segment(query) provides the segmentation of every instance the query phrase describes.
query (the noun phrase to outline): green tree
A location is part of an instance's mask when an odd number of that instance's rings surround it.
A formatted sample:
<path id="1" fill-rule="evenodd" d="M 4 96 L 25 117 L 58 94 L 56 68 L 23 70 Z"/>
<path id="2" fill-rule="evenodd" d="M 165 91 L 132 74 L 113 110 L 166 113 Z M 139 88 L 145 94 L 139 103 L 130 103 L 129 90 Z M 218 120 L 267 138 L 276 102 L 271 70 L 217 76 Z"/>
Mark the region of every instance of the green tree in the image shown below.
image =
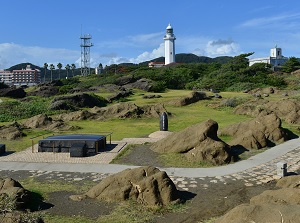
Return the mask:
<path id="1" fill-rule="evenodd" d="M 60 73 L 62 66 L 62 65 L 63 64 L 59 63 L 58 62 L 57 67 L 59 71 L 59 79 L 61 79 L 61 74 L 60 76 L 61 71 Z"/>
<path id="2" fill-rule="evenodd" d="M 51 70 L 51 74 L 50 81 L 52 82 L 53 75 L 53 71 L 55 68 L 54 64 L 50 64 L 49 69 Z"/>
<path id="3" fill-rule="evenodd" d="M 236 56 L 229 62 L 225 64 L 224 64 L 223 68 L 226 68 L 231 70 L 232 71 L 237 71 L 241 69 L 246 68 L 249 66 L 249 61 L 247 57 L 248 57 L 254 54 L 253 53 L 252 51 L 251 53 L 241 54 L 237 56 Z"/>
<path id="4" fill-rule="evenodd" d="M 45 70 L 44 75 L 44 81 L 43 81 L 45 84 L 46 74 L 48 66 L 48 64 L 46 63 L 44 63 L 44 72 Z"/>
<path id="5" fill-rule="evenodd" d="M 76 66 L 74 63 L 72 65 L 71 63 L 72 75 L 74 78 L 74 72 L 76 68 Z"/>
<path id="6" fill-rule="evenodd" d="M 282 71 L 289 73 L 290 73 L 298 69 L 299 69 L 300 64 L 299 60 L 295 57 L 290 57 L 286 63 L 282 66 Z"/>
<path id="7" fill-rule="evenodd" d="M 69 64 L 68 63 L 65 67 L 67 75 L 67 79 L 68 79 L 68 75 L 70 68 L 71 68 Z"/>

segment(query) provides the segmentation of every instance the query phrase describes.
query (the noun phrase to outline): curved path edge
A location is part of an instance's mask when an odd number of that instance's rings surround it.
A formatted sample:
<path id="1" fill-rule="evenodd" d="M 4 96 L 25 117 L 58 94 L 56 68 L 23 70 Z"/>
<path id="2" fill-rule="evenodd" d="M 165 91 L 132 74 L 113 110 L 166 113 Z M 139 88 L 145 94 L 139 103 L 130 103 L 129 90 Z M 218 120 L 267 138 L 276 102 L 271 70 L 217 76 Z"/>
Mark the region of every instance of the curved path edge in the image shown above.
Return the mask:
<path id="1" fill-rule="evenodd" d="M 180 177 L 208 177 L 223 176 L 232 174 L 240 172 L 254 167 L 268 162 L 285 154 L 291 151 L 300 147 L 300 138 L 290 140 L 267 150 L 266 151 L 251 157 L 249 159 L 240 161 L 229 165 L 209 168 L 158 168 L 161 170 L 166 171 L 168 175 Z M 51 163 L 43 162 L 45 163 L 22 162 L 10 162 L 2 161 L 0 164 L 0 170 L 29 170 L 53 171 L 64 172 L 74 172 L 89 173 L 93 172 L 98 173 L 106 173 L 111 174 L 116 173 L 129 168 L 134 168 L 138 166 L 133 166 L 113 164 L 91 164 L 57 163 Z"/>

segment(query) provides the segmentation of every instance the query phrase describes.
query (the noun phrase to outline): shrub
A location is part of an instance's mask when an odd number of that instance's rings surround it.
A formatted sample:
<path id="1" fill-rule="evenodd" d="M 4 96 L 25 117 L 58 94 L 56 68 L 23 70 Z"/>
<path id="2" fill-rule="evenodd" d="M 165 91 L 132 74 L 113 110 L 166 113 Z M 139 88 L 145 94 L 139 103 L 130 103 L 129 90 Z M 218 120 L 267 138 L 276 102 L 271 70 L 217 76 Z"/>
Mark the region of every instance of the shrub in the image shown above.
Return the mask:
<path id="1" fill-rule="evenodd" d="M 8 101 L 0 103 L 0 121 L 3 122 L 13 121 L 32 117 L 39 114 L 54 114 L 49 112 L 49 100 L 46 98 L 30 97 L 25 101 Z"/>
<path id="2" fill-rule="evenodd" d="M 166 90 L 166 86 L 164 81 L 153 81 L 153 84 L 150 90 L 153 92 L 160 93 L 165 91 Z"/>

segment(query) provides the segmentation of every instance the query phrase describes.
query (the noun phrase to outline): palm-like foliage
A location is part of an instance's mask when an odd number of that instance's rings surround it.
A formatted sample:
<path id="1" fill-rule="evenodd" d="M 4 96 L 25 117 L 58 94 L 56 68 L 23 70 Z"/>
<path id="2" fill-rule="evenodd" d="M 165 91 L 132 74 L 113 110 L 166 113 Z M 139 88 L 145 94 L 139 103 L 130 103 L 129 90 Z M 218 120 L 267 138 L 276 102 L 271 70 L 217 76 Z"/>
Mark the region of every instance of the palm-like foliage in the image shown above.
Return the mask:
<path id="1" fill-rule="evenodd" d="M 72 75 L 74 78 L 74 72 L 76 68 L 76 66 L 74 63 L 72 65 L 71 63 Z"/>
<path id="2" fill-rule="evenodd" d="M 51 78 L 50 79 L 52 83 L 53 71 L 55 68 L 56 67 L 52 64 L 50 64 L 49 68 L 51 71 Z"/>
<path id="3" fill-rule="evenodd" d="M 45 83 L 46 74 L 48 66 L 48 64 L 46 63 L 44 63 L 44 67 L 45 71 L 44 76 L 44 81 L 43 82 Z"/>
<path id="4" fill-rule="evenodd" d="M 68 77 L 68 73 L 70 69 L 71 68 L 69 64 L 68 63 L 65 67 L 67 75 L 67 79 Z"/>
<path id="5" fill-rule="evenodd" d="M 59 79 L 61 79 L 60 70 L 61 72 L 62 65 L 63 64 L 59 63 L 58 62 L 57 67 L 59 71 Z"/>

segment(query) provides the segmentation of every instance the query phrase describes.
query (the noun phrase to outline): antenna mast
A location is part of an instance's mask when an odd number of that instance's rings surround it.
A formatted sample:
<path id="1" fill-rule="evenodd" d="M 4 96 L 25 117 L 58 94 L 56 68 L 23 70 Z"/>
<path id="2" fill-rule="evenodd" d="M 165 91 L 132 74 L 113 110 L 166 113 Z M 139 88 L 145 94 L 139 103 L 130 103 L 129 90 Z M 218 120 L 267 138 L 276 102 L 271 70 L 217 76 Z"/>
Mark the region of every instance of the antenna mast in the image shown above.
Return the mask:
<path id="1" fill-rule="evenodd" d="M 94 46 L 93 45 L 90 41 L 92 38 L 90 34 L 86 34 L 88 35 L 81 35 L 80 39 L 81 39 L 81 74 L 82 76 L 86 76 L 90 74 L 90 47 Z"/>

